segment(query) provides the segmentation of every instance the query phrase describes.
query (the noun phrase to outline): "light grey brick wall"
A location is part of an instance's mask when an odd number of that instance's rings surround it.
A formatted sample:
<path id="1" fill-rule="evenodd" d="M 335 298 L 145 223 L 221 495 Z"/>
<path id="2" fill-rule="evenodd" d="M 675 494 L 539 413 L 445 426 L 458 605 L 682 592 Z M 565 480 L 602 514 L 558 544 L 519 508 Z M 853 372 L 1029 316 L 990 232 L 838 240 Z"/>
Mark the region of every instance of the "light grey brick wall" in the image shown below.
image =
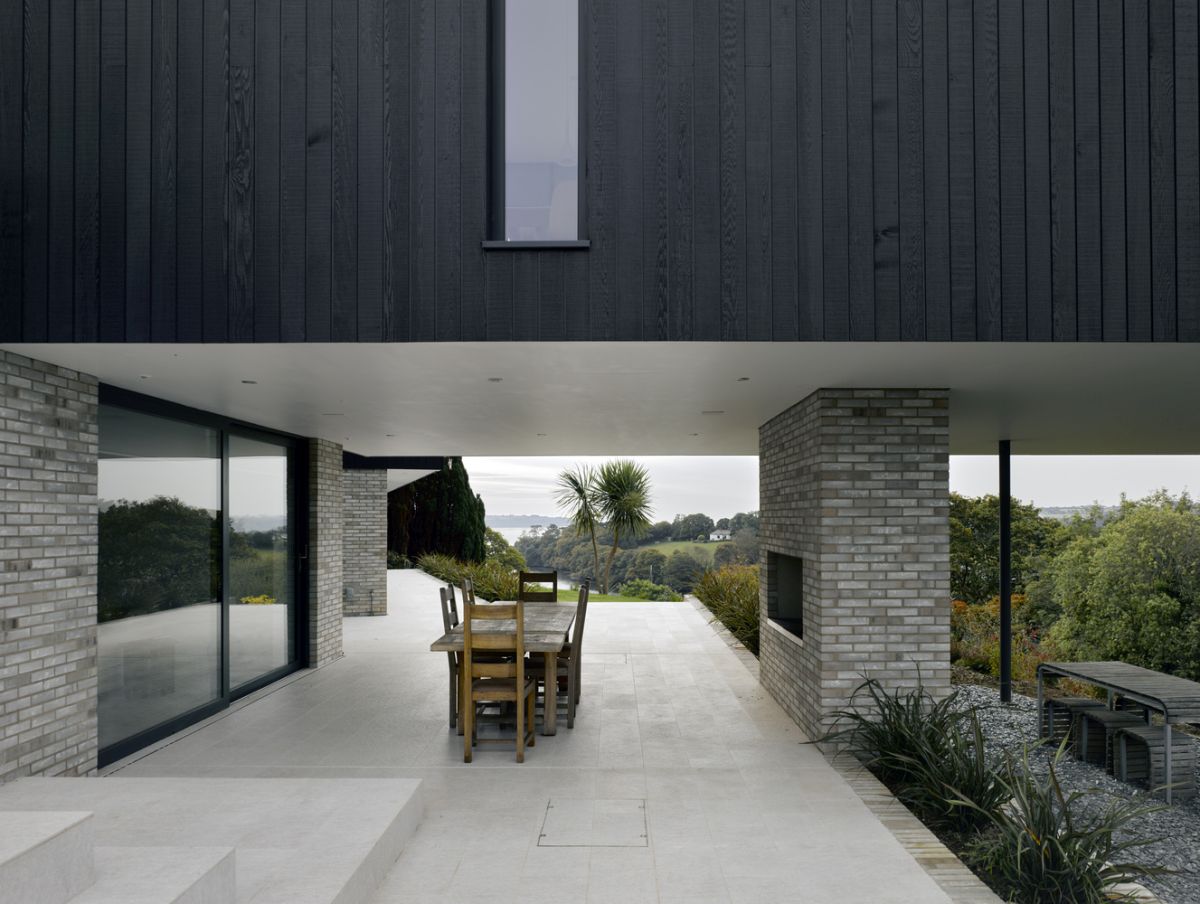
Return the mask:
<path id="1" fill-rule="evenodd" d="M 760 570 L 760 682 L 810 736 L 823 735 L 832 724 L 831 711 L 845 707 L 863 676 L 874 677 L 890 689 L 921 684 L 937 696 L 949 690 L 949 549 L 948 516 L 949 398 L 947 390 L 820 390 L 760 427 L 760 549 L 803 559 L 803 639 L 767 622 L 768 568 Z"/>
<path id="2" fill-rule="evenodd" d="M 387 474 L 386 470 L 346 470 L 344 474 L 343 553 L 344 615 L 349 616 L 385 615 L 387 611 Z"/>
<path id="3" fill-rule="evenodd" d="M 0 350 L 0 783 L 24 775 L 81 775 L 95 772 L 97 753 L 97 554 L 98 532 L 97 473 L 97 382 L 93 377 Z"/>
<path id="4" fill-rule="evenodd" d="M 343 581 L 342 548 L 344 491 L 343 486 L 342 447 L 338 444 L 324 439 L 311 439 L 309 445 L 309 665 L 316 669 L 342 657 L 342 603 Z"/>

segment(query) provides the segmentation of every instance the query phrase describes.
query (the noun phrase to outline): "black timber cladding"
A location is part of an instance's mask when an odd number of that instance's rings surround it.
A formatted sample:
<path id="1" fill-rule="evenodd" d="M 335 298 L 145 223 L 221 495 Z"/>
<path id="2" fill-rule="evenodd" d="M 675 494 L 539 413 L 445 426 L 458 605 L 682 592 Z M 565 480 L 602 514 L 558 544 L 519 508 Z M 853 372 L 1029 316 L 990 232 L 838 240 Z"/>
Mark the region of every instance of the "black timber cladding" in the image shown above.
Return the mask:
<path id="1" fill-rule="evenodd" d="M 488 3 L 470 0 L 0 0 L 0 341 L 871 340 L 1199 341 L 1200 335 L 1200 0 L 583 0 L 588 249 L 487 250 Z"/>

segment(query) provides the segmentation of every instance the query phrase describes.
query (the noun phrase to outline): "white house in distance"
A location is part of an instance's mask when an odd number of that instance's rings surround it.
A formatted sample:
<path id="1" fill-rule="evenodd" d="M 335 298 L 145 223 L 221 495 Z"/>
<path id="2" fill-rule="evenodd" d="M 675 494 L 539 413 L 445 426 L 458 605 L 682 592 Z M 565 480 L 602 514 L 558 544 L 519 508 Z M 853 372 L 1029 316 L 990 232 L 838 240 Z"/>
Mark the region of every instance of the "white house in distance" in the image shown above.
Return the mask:
<path id="1" fill-rule="evenodd" d="M 732 536 L 731 530 L 718 528 L 711 531 L 708 538 L 710 542 L 717 542 L 730 540 Z"/>

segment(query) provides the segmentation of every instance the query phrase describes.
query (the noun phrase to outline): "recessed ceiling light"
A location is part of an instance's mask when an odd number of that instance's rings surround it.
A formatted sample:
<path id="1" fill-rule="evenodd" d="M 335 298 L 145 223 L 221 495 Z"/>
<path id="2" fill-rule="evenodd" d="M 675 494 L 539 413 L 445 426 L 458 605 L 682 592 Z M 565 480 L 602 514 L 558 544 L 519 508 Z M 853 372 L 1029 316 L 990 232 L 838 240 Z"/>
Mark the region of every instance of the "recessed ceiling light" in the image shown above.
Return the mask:
<path id="1" fill-rule="evenodd" d="M 240 382 L 245 385 L 257 385 L 257 380 L 250 380 L 244 379 Z"/>
<path id="2" fill-rule="evenodd" d="M 149 380 L 151 379 L 150 375 L 145 374 L 141 374 L 139 378 L 142 380 Z"/>
<path id="3" fill-rule="evenodd" d="M 751 378 L 744 376 L 737 378 L 737 382 L 749 382 Z"/>
<path id="4" fill-rule="evenodd" d="M 701 435 L 698 433 L 691 433 L 690 436 L 694 437 L 698 437 Z"/>
<path id="5" fill-rule="evenodd" d="M 700 413 L 703 415 L 721 415 L 725 413 L 724 410 L 704 410 Z"/>
<path id="6" fill-rule="evenodd" d="M 386 434 L 385 437 L 390 438 L 394 438 L 395 436 L 395 434 Z"/>
<path id="7" fill-rule="evenodd" d="M 320 416 L 333 417 L 339 417 L 344 416 L 344 413 L 338 412 L 323 412 Z"/>
<path id="8" fill-rule="evenodd" d="M 489 377 L 487 382 L 496 383 L 502 382 L 503 378 L 499 377 Z"/>
<path id="9" fill-rule="evenodd" d="M 537 433 L 536 436 L 539 437 L 545 437 L 548 435 L 545 433 Z"/>

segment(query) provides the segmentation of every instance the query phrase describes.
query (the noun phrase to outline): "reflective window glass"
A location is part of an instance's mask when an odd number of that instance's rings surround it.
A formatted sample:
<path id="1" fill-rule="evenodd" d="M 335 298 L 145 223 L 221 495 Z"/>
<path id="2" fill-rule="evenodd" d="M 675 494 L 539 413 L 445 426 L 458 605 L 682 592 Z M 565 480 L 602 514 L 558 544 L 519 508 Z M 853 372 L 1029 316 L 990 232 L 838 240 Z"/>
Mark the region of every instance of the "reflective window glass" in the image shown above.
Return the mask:
<path id="1" fill-rule="evenodd" d="M 106 405 L 99 411 L 99 509 L 98 582 L 99 738 L 101 749 L 221 698 L 221 513 L 220 432 L 209 428 Z"/>
<path id="2" fill-rule="evenodd" d="M 229 564 L 230 686 L 234 688 L 290 663 L 293 658 L 295 623 L 295 575 L 292 547 L 294 516 L 290 492 L 287 447 L 231 434 L 229 441 L 229 465 L 230 559 Z"/>
<path id="3" fill-rule="evenodd" d="M 505 240 L 514 241 L 576 240 L 579 235 L 579 66 L 578 3 L 561 0 L 506 0 L 504 26 Z"/>

